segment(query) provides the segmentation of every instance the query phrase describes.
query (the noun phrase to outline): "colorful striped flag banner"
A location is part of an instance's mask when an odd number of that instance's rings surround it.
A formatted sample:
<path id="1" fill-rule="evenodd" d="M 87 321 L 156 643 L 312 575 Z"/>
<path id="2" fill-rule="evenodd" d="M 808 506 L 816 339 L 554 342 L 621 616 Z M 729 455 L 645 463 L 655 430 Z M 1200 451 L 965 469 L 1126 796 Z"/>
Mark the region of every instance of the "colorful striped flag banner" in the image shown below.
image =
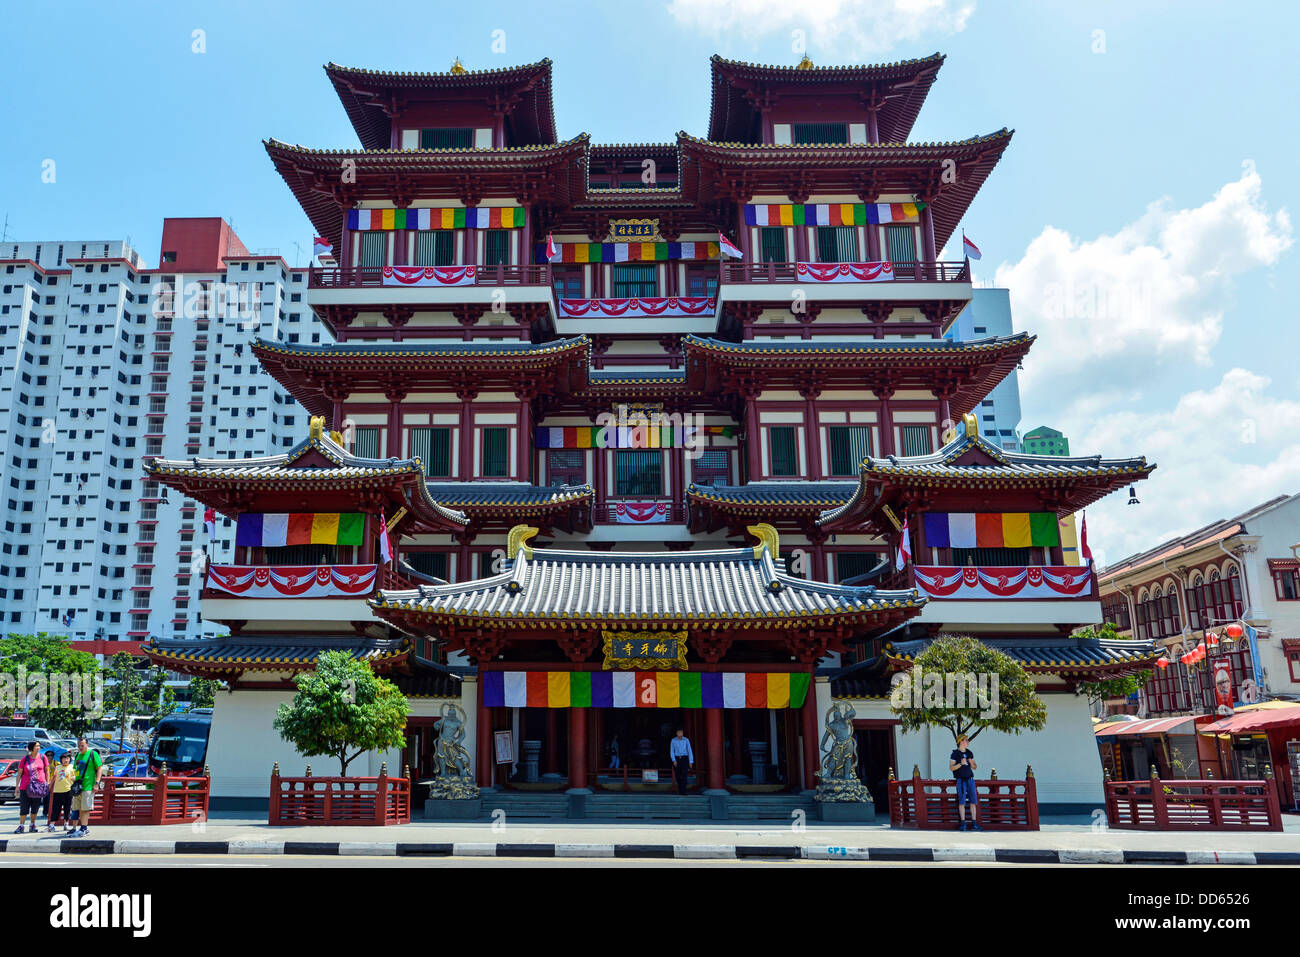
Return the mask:
<path id="1" fill-rule="evenodd" d="M 524 223 L 524 211 L 522 207 L 450 207 L 446 208 L 370 209 L 354 209 L 348 211 L 347 223 L 349 230 L 382 230 L 491 229 L 521 228 Z"/>
<path id="2" fill-rule="evenodd" d="M 242 513 L 237 518 L 236 546 L 271 547 L 309 544 L 361 546 L 363 540 L 364 518 L 363 513 Z"/>
<path id="3" fill-rule="evenodd" d="M 539 427 L 535 429 L 537 449 L 643 449 L 693 447 L 699 426 L 656 426 L 648 425 L 620 426 Z"/>
<path id="4" fill-rule="evenodd" d="M 746 204 L 745 209 L 745 221 L 747 225 L 768 226 L 796 225 L 817 226 L 843 226 L 900 223 L 915 223 L 926 204 L 918 202 L 905 203 L 783 204 Z"/>
<path id="5" fill-rule="evenodd" d="M 940 548 L 1001 548 L 1054 547 L 1060 544 L 1059 530 L 1056 513 L 946 513 L 929 512 L 922 515 L 926 547 Z"/>
<path id="6" fill-rule="evenodd" d="M 559 262 L 576 264 L 715 259 L 719 257 L 719 244 L 715 242 L 668 242 L 648 243 L 626 242 L 591 243 L 537 243 L 535 263 Z"/>
<path id="7" fill-rule="evenodd" d="M 812 679 L 807 672 L 716 672 L 574 671 L 486 671 L 481 674 L 485 707 L 567 708 L 572 707 L 629 708 L 680 708 L 779 709 L 803 707 Z"/>

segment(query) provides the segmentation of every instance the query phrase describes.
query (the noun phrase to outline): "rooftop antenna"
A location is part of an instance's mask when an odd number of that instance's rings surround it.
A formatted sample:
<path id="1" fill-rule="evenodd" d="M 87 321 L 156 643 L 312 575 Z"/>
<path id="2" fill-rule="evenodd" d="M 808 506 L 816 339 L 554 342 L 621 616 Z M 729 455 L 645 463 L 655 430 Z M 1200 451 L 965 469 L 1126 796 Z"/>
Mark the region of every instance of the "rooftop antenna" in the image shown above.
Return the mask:
<path id="1" fill-rule="evenodd" d="M 0 228 L 0 242 L 8 242 L 8 216 L 6 211 L 2 230 Z"/>
<path id="2" fill-rule="evenodd" d="M 295 260 L 295 268 L 299 267 L 301 256 L 301 244 L 294 240 L 293 245 L 296 251 Z"/>

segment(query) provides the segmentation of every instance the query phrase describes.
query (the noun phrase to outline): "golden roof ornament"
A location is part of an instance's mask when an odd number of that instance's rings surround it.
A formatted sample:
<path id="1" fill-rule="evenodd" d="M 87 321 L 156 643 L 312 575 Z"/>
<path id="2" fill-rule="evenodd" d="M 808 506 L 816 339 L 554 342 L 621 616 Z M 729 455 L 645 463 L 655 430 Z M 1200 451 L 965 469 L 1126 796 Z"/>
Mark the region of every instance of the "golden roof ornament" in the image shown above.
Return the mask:
<path id="1" fill-rule="evenodd" d="M 978 438 L 978 425 L 976 417 L 973 413 L 966 413 L 962 415 L 966 438 Z"/>
<path id="2" fill-rule="evenodd" d="M 531 560 L 533 556 L 533 548 L 527 542 L 539 533 L 539 528 L 525 524 L 513 526 L 508 533 L 507 544 L 507 554 L 509 558 L 514 559 L 522 548 L 525 559 Z"/>
<path id="3" fill-rule="evenodd" d="M 324 432 L 325 420 L 324 416 L 311 416 L 309 426 L 309 438 L 314 441 L 321 441 Z"/>
<path id="4" fill-rule="evenodd" d="M 814 64 L 805 52 L 796 69 L 805 70 L 814 69 Z"/>
<path id="5" fill-rule="evenodd" d="M 452 75 L 463 75 L 469 72 L 467 70 L 463 65 L 459 57 L 456 57 L 449 71 Z"/>
<path id="6" fill-rule="evenodd" d="M 759 558 L 764 550 L 769 551 L 773 560 L 779 559 L 779 536 L 777 530 L 771 525 L 767 523 L 759 523 L 747 527 L 747 532 L 759 540 L 759 544 L 754 547 L 753 554 L 755 559 Z"/>

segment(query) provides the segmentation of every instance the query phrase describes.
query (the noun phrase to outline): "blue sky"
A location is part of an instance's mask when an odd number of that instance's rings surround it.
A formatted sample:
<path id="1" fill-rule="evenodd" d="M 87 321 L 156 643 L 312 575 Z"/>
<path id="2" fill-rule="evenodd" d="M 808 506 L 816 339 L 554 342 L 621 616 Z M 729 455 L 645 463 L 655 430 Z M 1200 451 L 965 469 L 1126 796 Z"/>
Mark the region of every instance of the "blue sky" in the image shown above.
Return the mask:
<path id="1" fill-rule="evenodd" d="M 557 122 L 562 137 L 588 131 L 597 142 L 666 141 L 678 131 L 705 132 L 710 54 L 775 63 L 797 63 L 796 29 L 815 63 L 876 62 L 945 52 L 948 56 L 912 137 L 916 140 L 955 139 L 1012 126 L 1016 138 L 968 214 L 964 227 L 984 250 L 979 277 L 1009 284 L 1017 323 L 1041 337 L 1026 362 L 1024 429 L 1048 422 L 1067 431 L 1076 450 L 1147 454 L 1162 464 L 1137 509 L 1107 503 L 1089 515 L 1093 540 L 1112 556 L 1283 492 L 1300 491 L 1295 319 L 1296 254 L 1288 212 L 1298 209 L 1295 38 L 1300 31 L 1300 5 L 1290 3 L 1132 2 L 1050 3 L 1003 0 L 738 0 L 598 4 L 354 2 L 60 3 L 8 5 L 6 27 L 5 149 L 0 150 L 0 217 L 7 215 L 10 240 L 128 238 L 154 264 L 164 216 L 220 215 L 232 222 L 247 246 L 295 258 L 294 241 L 309 247 L 313 231 L 261 148 L 265 136 L 316 147 L 349 147 L 357 141 L 320 66 L 327 61 L 384 69 L 444 70 L 457 55 L 472 69 L 553 59 Z M 1060 308 L 1062 290 L 1084 303 L 1106 301 L 1102 315 Z M 56 162 L 55 183 L 42 183 L 42 162 Z M 206 52 L 193 52 L 198 29 Z"/>

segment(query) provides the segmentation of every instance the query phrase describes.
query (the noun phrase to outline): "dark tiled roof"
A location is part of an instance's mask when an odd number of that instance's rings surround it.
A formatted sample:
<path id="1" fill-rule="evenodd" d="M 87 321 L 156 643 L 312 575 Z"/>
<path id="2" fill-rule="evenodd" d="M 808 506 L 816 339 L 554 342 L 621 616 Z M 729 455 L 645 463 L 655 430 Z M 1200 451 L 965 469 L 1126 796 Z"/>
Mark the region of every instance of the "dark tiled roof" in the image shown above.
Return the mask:
<path id="1" fill-rule="evenodd" d="M 947 339 L 891 339 L 856 341 L 798 340 L 777 340 L 732 342 L 692 335 L 684 336 L 683 344 L 707 351 L 738 355 L 813 355 L 830 357 L 840 355 L 875 355 L 901 353 L 966 354 L 999 349 L 1008 345 L 1034 341 L 1028 333 L 1021 332 L 1010 335 L 960 341 Z"/>
<path id="2" fill-rule="evenodd" d="M 687 496 L 702 502 L 729 505 L 819 507 L 826 509 L 844 504 L 851 496 L 859 483 L 851 480 L 841 481 L 757 482 L 739 486 L 690 484 L 687 489 Z"/>
<path id="3" fill-rule="evenodd" d="M 590 485 L 535 486 L 527 483 L 479 481 L 480 482 L 438 483 L 430 485 L 431 494 L 450 507 L 459 508 L 492 507 L 530 507 L 560 505 L 593 497 L 595 492 Z"/>
<path id="4" fill-rule="evenodd" d="M 1045 641 L 1041 638 L 1023 639 L 989 639 L 984 642 L 1019 661 L 1027 670 L 1039 672 L 1053 672 L 1094 671 L 1100 668 L 1128 665 L 1137 666 L 1152 662 L 1162 654 L 1150 641 L 1085 639 L 1066 636 L 1058 642 Z M 929 639 L 913 639 L 884 645 L 885 652 L 890 658 L 911 661 L 929 645 Z"/>
<path id="5" fill-rule="evenodd" d="M 233 635 L 228 637 L 198 640 L 186 639 L 157 639 L 143 644 L 142 649 L 153 660 L 170 668 L 183 671 L 192 668 L 216 667 L 242 671 L 272 671 L 299 670 L 312 666 L 320 654 L 326 651 L 345 651 L 354 658 L 375 664 L 409 655 L 413 649 L 408 639 L 379 639 L 360 636 L 264 635 Z"/>

